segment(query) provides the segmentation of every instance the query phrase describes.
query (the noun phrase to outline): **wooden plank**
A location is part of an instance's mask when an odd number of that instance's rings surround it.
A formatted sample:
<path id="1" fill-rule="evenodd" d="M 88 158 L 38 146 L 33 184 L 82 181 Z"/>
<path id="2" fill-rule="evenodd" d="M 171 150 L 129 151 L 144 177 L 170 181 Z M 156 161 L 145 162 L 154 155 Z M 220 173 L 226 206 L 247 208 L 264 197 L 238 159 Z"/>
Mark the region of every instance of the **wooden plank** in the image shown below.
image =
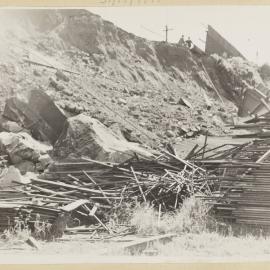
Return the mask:
<path id="1" fill-rule="evenodd" d="M 48 185 L 61 187 L 69 189 L 73 189 L 86 192 L 88 193 L 92 193 L 103 194 L 103 193 L 107 195 L 113 195 L 112 193 L 104 192 L 102 192 L 98 190 L 90 189 L 73 185 L 57 182 L 56 182 L 45 180 L 35 178 L 31 178 L 31 182 L 32 181 L 40 183 L 48 184 Z"/>
<path id="2" fill-rule="evenodd" d="M 79 199 L 81 200 L 77 200 L 71 203 L 60 208 L 62 210 L 68 212 L 70 212 L 87 203 L 89 203 L 89 200 L 83 199 Z"/>
<path id="3" fill-rule="evenodd" d="M 24 59 L 24 61 L 30 64 L 37 65 L 52 69 L 58 70 L 60 68 L 57 68 L 53 66 L 44 64 L 39 62 L 26 59 Z M 80 75 L 80 73 L 64 69 L 61 69 L 61 71 L 73 74 Z"/>
<path id="4" fill-rule="evenodd" d="M 123 245 L 122 248 L 123 250 L 132 254 L 132 255 L 138 253 L 142 252 L 145 249 L 150 245 L 156 242 L 160 242 L 165 243 L 171 241 L 175 236 L 176 238 L 176 234 L 163 234 L 165 235 L 160 235 L 142 239 L 136 240 L 130 243 Z"/>
<path id="5" fill-rule="evenodd" d="M 38 250 L 40 250 L 40 248 L 41 248 L 39 243 L 32 237 L 29 237 L 25 242 L 32 247 Z"/>
<path id="6" fill-rule="evenodd" d="M 135 180 L 139 188 L 141 194 L 144 200 L 145 203 L 146 201 L 146 199 L 140 184 L 138 180 L 135 172 L 134 171 L 133 167 L 131 165 L 131 170 L 134 176 L 134 180 Z"/>
<path id="7" fill-rule="evenodd" d="M 88 175 L 86 171 L 83 171 L 83 172 L 91 182 L 97 186 L 100 191 L 101 192 L 102 192 L 103 197 L 106 199 L 109 204 L 111 204 L 111 202 L 104 193 L 102 189 L 95 181 L 89 174 Z"/>

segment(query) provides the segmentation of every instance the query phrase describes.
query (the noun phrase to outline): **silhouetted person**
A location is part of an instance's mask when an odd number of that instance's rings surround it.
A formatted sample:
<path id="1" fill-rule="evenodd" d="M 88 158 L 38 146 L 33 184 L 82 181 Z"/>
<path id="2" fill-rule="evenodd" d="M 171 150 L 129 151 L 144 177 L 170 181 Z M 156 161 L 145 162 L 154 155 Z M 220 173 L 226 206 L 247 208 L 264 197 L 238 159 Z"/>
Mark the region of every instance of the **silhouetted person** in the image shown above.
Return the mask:
<path id="1" fill-rule="evenodd" d="M 185 45 L 184 35 L 182 35 L 178 43 L 178 45 L 182 46 L 186 46 Z"/>
<path id="2" fill-rule="evenodd" d="M 190 49 L 192 46 L 192 42 L 189 36 L 188 39 L 186 41 L 187 47 Z"/>

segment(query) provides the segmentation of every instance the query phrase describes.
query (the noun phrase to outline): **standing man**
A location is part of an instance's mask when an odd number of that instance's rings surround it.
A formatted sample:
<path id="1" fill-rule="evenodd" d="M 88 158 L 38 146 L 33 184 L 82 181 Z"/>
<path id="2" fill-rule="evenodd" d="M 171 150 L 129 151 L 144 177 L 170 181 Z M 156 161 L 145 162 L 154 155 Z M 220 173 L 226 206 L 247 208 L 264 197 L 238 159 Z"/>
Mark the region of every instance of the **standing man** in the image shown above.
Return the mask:
<path id="1" fill-rule="evenodd" d="M 187 46 L 190 50 L 192 46 L 192 42 L 189 36 L 188 39 L 186 41 Z"/>
<path id="2" fill-rule="evenodd" d="M 183 46 L 184 48 L 185 44 L 184 35 L 182 35 L 178 43 L 178 45 Z"/>

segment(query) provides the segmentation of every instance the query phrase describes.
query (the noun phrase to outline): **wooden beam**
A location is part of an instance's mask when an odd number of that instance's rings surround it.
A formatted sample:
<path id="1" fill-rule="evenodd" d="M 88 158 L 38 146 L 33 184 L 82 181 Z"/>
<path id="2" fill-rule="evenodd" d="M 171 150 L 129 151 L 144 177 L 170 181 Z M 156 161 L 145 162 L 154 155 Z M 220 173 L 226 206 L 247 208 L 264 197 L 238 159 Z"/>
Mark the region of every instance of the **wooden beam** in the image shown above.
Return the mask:
<path id="1" fill-rule="evenodd" d="M 122 247 L 123 250 L 128 252 L 132 254 L 132 255 L 135 254 L 140 253 L 150 245 L 156 242 L 160 242 L 165 243 L 171 241 L 177 235 L 173 234 L 166 234 L 164 235 L 160 235 L 142 239 L 136 240 L 123 246 Z"/>
<path id="2" fill-rule="evenodd" d="M 77 190 L 89 193 L 95 193 L 100 194 L 113 195 L 110 193 L 106 192 L 102 192 L 98 190 L 90 189 L 83 187 L 81 187 L 74 185 L 67 184 L 59 182 L 55 182 L 46 180 L 43 180 L 35 178 L 31 178 L 31 181 L 41 183 L 47 184 L 49 185 L 61 187 L 69 189 Z"/>

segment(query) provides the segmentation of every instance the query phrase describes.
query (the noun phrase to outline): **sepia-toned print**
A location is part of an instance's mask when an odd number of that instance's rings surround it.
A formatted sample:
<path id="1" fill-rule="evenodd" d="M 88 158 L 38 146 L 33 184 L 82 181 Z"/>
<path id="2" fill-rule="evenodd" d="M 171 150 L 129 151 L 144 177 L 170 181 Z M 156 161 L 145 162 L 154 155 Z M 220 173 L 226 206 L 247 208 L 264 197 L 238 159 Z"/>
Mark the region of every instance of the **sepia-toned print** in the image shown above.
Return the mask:
<path id="1" fill-rule="evenodd" d="M 269 24 L 269 7 L 227 6 L 165 6 L 161 7 L 108 7 L 56 9 L 0 9 L 0 226 L 1 262 L 27 258 L 49 262 L 52 258 L 66 262 L 142 261 L 194 262 L 267 260 L 270 252 L 269 238 L 270 218 L 270 41 L 267 36 Z"/>

